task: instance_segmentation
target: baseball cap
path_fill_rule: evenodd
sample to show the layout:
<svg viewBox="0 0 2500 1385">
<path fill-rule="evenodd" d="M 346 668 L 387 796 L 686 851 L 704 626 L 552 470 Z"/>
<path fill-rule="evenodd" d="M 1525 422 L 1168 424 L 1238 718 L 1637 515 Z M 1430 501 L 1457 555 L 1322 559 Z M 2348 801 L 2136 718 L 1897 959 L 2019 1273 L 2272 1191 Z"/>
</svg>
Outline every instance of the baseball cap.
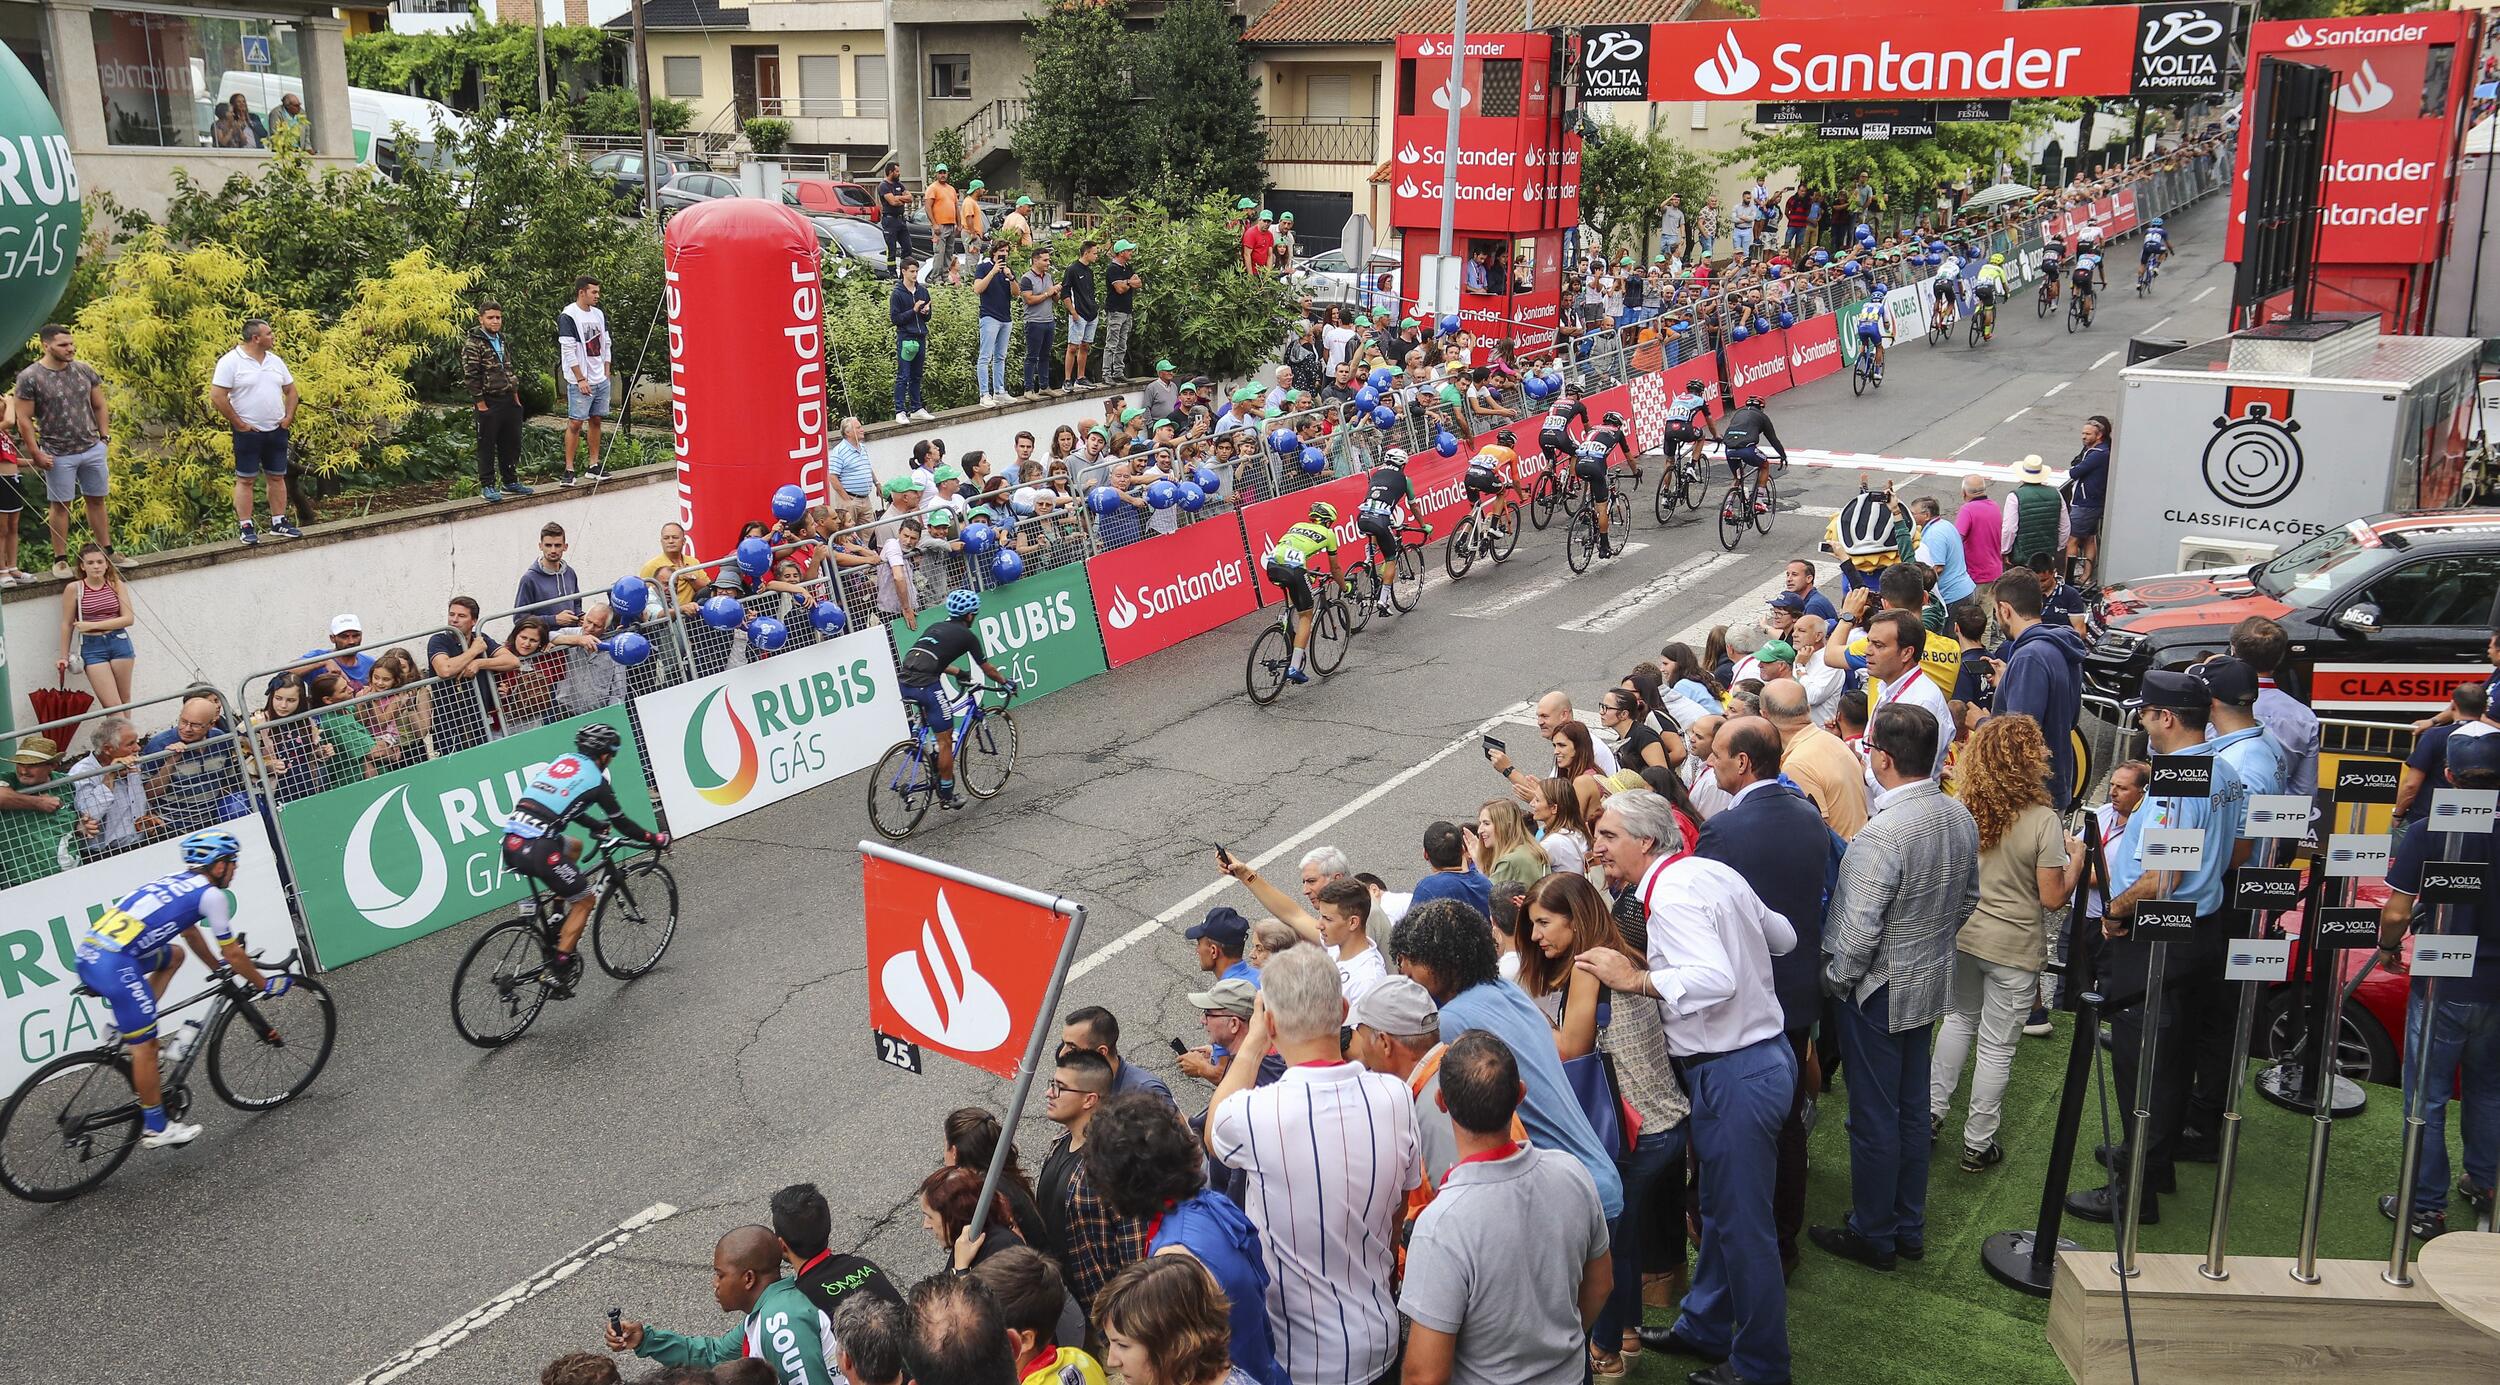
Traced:
<svg viewBox="0 0 2500 1385">
<path fill-rule="evenodd" d="M 2468 723 L 2460 726 L 2447 742 L 2446 769 L 2451 774 L 2500 771 L 2500 733 Z"/>
<path fill-rule="evenodd" d="M 1789 612 L 1802 612 L 1807 604 L 1804 597 L 1796 593 L 1783 590 L 1772 597 L 1769 603 L 1772 609 Z"/>
<path fill-rule="evenodd" d="M 951 463 L 938 466 L 932 474 L 932 483 L 941 484 L 951 481 L 961 483 L 966 479 L 964 473 L 957 467 Z"/>
<path fill-rule="evenodd" d="M 1158 373 L 1172 371 L 1177 369 L 1169 359 L 1158 359 L 1154 366 Z"/>
<path fill-rule="evenodd" d="M 1256 206 L 1255 200 L 1248 197 L 1240 197 L 1235 204 L 1235 210 L 1248 210 Z"/>
<path fill-rule="evenodd" d="M 970 181 L 967 191 L 978 191 L 985 190 L 986 186 L 985 181 L 977 178 Z"/>
<path fill-rule="evenodd" d="M 2259 690 L 2259 677 L 2255 669 L 2243 660 L 2222 654 L 2191 668 L 2190 673 L 2204 681 L 2213 702 L 2239 707 L 2253 706 Z"/>
<path fill-rule="evenodd" d="M 1204 992 L 1189 992 L 1186 997 L 1189 1004 L 1200 1011 L 1221 1011 L 1246 1019 L 1253 1013 L 1257 992 L 1256 986 L 1245 978 L 1221 980 Z"/>
<path fill-rule="evenodd" d="M 908 471 L 890 479 L 884 484 L 882 493 L 888 498 L 907 492 L 918 493 L 923 489 L 919 481 Z"/>
<path fill-rule="evenodd" d="M 40 735 L 27 737 L 20 741 L 12 757 L 14 763 L 23 765 L 47 764 L 56 760 L 60 753 L 57 744 L 49 738 Z"/>
<path fill-rule="evenodd" d="M 1412 317 L 1408 317 L 1401 320 L 1400 325 L 1401 328 L 1412 328 L 1419 325 L 1417 320 Z"/>
<path fill-rule="evenodd" d="M 1235 402 L 1244 402 L 1261 397 L 1261 391 L 1254 386 L 1244 386 L 1234 391 L 1231 397 Z"/>
<path fill-rule="evenodd" d="M 1263 209 L 1259 213 L 1258 220 L 1264 223 L 1273 221 L 1274 217 L 1273 212 Z"/>
<path fill-rule="evenodd" d="M 1032 199 L 1028 196 L 1020 196 L 1016 201 L 1015 206 L 1020 209 L 1024 207 L 1035 205 Z"/>
<path fill-rule="evenodd" d="M 2137 696 L 2126 700 L 2123 705 L 2130 710 L 2148 707 L 2159 709 L 2205 711 L 2213 700 L 2203 680 L 2191 672 L 2155 669 L 2148 671 L 2143 677 Z"/>
<path fill-rule="evenodd" d="M 1112 254 L 1126 253 L 1138 249 L 1137 243 L 1124 239 L 1115 241 L 1112 247 Z"/>
<path fill-rule="evenodd" d="M 1762 664 L 1781 663 L 1793 663 L 1796 657 L 1796 651 L 1793 645 L 1784 640 L 1772 640 L 1764 643 L 1755 652 L 1756 659 Z"/>
<path fill-rule="evenodd" d="M 953 528 L 956 518 L 956 513 L 952 505 L 941 503 L 931 507 L 924 516 L 927 528 Z"/>
<path fill-rule="evenodd" d="M 330 633 L 333 637 L 351 632 L 362 633 L 363 624 L 358 616 L 351 614 L 343 613 L 336 616 L 329 625 Z"/>
<path fill-rule="evenodd" d="M 1439 1026 L 1437 1007 L 1430 995 L 1420 984 L 1405 976 L 1393 976 L 1374 985 L 1360 995 L 1349 1009 L 1347 1020 L 1349 1026 L 1367 1026 L 1382 1033 L 1412 1035 L 1436 1032 Z"/>
<path fill-rule="evenodd" d="M 1208 910 L 1200 923 L 1189 927 L 1184 934 L 1187 939 L 1194 942 L 1204 938 L 1211 938 L 1220 943 L 1237 947 L 1246 941 L 1250 927 L 1248 920 L 1232 907 L 1219 905 Z"/>
<path fill-rule="evenodd" d="M 1130 422 L 1140 418 L 1144 415 L 1144 410 L 1137 406 L 1130 406 L 1121 412 L 1120 421 L 1124 423 Z"/>
<path fill-rule="evenodd" d="M 948 165 L 944 163 L 939 163 L 934 165 L 933 172 L 938 173 L 947 173 L 950 171 Z"/>
<path fill-rule="evenodd" d="M 1294 214 L 1290 211 L 1281 212 L 1280 220 L 1288 222 L 1294 220 Z"/>
</svg>

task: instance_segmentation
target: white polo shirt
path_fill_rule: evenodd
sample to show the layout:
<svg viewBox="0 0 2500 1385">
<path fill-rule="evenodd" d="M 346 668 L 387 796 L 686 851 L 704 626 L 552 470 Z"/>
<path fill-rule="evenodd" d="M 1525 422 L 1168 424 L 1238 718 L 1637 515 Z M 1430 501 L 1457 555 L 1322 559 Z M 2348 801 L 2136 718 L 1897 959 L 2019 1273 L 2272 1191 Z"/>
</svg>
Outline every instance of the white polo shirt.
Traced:
<svg viewBox="0 0 2500 1385">
<path fill-rule="evenodd" d="M 255 429 L 265 431 L 277 428 L 286 416 L 285 388 L 295 380 L 282 358 L 272 349 L 256 362 L 239 344 L 223 355 L 215 368 L 211 383 L 229 391 L 230 402 L 236 414 Z"/>
</svg>

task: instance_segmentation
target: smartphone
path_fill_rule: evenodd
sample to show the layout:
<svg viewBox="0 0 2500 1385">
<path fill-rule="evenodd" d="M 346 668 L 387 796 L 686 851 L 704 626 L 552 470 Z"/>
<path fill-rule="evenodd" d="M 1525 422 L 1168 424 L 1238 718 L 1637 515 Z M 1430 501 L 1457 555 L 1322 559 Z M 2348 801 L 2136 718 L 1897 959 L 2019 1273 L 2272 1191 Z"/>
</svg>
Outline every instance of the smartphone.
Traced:
<svg viewBox="0 0 2500 1385">
<path fill-rule="evenodd" d="M 608 1320 L 611 1332 L 621 1337 L 621 1309 L 612 1306 L 607 1313 Z"/>
<path fill-rule="evenodd" d="M 1234 864 L 1234 860 L 1226 848 L 1221 844 L 1216 844 L 1215 853 L 1220 864 L 1228 869 Z"/>
<path fill-rule="evenodd" d="M 1175 1037 L 1168 1040 L 1171 1048 L 1175 1055 L 1181 1055 L 1188 1051 L 1187 1046 L 1182 1039 Z"/>
<path fill-rule="evenodd" d="M 1481 738 L 1486 759 L 1491 760 L 1497 753 L 1506 753 L 1507 747 L 1504 742 L 1487 734 Z"/>
</svg>

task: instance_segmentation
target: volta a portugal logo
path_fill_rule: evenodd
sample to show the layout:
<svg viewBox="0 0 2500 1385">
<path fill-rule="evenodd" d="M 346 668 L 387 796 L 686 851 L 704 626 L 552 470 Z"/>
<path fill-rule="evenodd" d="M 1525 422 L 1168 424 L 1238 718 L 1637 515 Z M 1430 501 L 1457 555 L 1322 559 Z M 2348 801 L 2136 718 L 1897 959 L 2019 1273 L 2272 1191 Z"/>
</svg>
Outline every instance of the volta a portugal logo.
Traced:
<svg viewBox="0 0 2500 1385">
<path fill-rule="evenodd" d="M 689 781 L 702 797 L 713 804 L 725 806 L 741 801 L 757 783 L 760 759 L 754 734 L 725 698 L 727 688 L 716 688 L 704 697 L 688 720 L 682 744 L 682 758 Z M 736 755 L 733 770 L 725 775 L 716 769 L 705 748 L 716 705 L 734 740 Z"/>
</svg>

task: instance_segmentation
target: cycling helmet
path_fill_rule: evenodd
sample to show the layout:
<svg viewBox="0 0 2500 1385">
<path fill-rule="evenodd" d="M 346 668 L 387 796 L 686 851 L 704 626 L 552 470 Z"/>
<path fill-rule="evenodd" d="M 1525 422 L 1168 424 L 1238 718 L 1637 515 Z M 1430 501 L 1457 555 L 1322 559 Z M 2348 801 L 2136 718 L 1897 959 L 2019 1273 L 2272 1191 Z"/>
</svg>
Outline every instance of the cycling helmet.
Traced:
<svg viewBox="0 0 2500 1385">
<path fill-rule="evenodd" d="M 1893 519 L 1881 493 L 1865 491 L 1842 507 L 1836 521 L 1836 539 L 1842 552 L 1850 557 L 1872 557 L 1894 551 Z"/>
<path fill-rule="evenodd" d="M 1505 428 L 1498 431 L 1496 437 L 1497 443 L 1505 448 L 1514 447 L 1516 443 L 1516 436 L 1513 430 Z"/>
<path fill-rule="evenodd" d="M 2006 256 L 2002 253 L 1996 253 L 1991 255 L 1989 263 L 1998 266 L 2002 266 L 2006 261 Z"/>
<path fill-rule="evenodd" d="M 1336 507 L 1325 501 L 1313 502 L 1309 512 L 1309 518 L 1324 525 L 1334 525 L 1339 517 Z"/>
<path fill-rule="evenodd" d="M 612 756 L 621 749 L 621 734 L 612 724 L 592 723 L 578 731 L 574 740 L 575 749 L 579 753 L 595 757 Z"/>
<path fill-rule="evenodd" d="M 1625 418 L 1620 412 L 1611 410 L 1605 412 L 1602 417 L 1602 422 L 1607 425 L 1619 427 L 1624 426 L 1626 422 Z"/>
<path fill-rule="evenodd" d="M 969 589 L 956 589 L 948 594 L 945 601 L 946 610 L 950 616 L 961 617 L 977 613 L 980 607 L 981 599 L 978 593 Z"/>
<path fill-rule="evenodd" d="M 180 844 L 181 857 L 185 864 L 196 867 L 210 865 L 220 860 L 238 858 L 241 847 L 239 839 L 233 834 L 225 831 L 210 830 L 194 833 L 185 837 Z"/>
<path fill-rule="evenodd" d="M 1758 395 L 1748 395 L 1744 401 L 1744 407 L 1756 409 L 1764 408 L 1764 399 Z"/>
<path fill-rule="evenodd" d="M 1409 460 L 1410 454 L 1406 449 L 1395 447 L 1388 447 L 1383 454 L 1383 465 L 1402 466 Z"/>
<path fill-rule="evenodd" d="M 2163 218 L 2158 217 L 2151 218 L 2148 224 L 2149 228 L 2159 228 L 2163 226 L 2164 222 Z"/>
<path fill-rule="evenodd" d="M 1703 381 L 1696 378 L 1686 380 L 1684 387 L 1685 391 L 1696 393 L 1703 392 L 1705 388 Z"/>
</svg>

